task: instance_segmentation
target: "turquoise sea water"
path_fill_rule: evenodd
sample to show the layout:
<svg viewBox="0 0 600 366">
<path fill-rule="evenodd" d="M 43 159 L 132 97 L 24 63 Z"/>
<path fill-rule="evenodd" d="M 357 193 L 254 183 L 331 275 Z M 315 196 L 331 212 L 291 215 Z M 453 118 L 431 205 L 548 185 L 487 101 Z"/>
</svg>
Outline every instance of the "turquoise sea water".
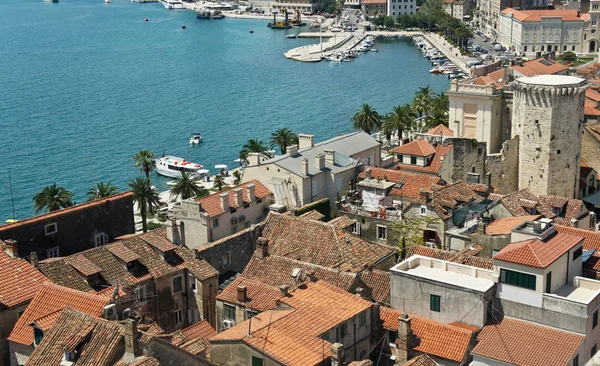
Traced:
<svg viewBox="0 0 600 366">
<path fill-rule="evenodd" d="M 1 0 L 0 5 L 0 134 L 0 223 L 12 216 L 8 174 L 12 177 L 17 219 L 33 215 L 32 195 L 53 181 L 73 191 L 77 202 L 85 201 L 85 191 L 96 181 L 109 181 L 125 190 L 127 181 L 140 173 L 132 167 L 131 155 L 146 147 L 159 155 L 164 151 L 210 167 L 225 163 L 233 166 L 241 145 L 250 138 L 268 139 L 269 134 L 279 128 L 288 127 L 299 133 L 312 133 L 318 141 L 352 130 L 350 119 L 361 103 L 371 103 L 383 114 L 395 105 L 409 102 L 417 88 L 429 85 L 438 92 L 446 90 L 450 82 L 445 77 L 429 74 L 430 65 L 408 41 L 381 42 L 376 45 L 380 52 L 366 54 L 349 63 L 299 63 L 285 59 L 282 53 L 293 47 L 317 41 L 308 39 L 285 39 L 285 33 L 297 31 L 275 31 L 266 27 L 267 21 L 229 19 L 208 21 L 195 19 L 193 11 L 167 11 L 158 3 L 141 4 L 118 0 L 106 5 L 103 0 L 61 0 L 60 4 L 45 3 L 41 0 Z M 191 148 L 187 143 L 191 132 L 200 132 L 205 139 L 201 146 Z M 165 190 L 167 179 L 152 174 L 157 186 Z"/>
</svg>

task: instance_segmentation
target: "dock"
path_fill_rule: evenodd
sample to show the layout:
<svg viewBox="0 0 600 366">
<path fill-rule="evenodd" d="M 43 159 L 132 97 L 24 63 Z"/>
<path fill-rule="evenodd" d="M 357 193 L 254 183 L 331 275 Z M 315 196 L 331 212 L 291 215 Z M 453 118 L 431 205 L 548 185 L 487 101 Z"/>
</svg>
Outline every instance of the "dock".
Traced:
<svg viewBox="0 0 600 366">
<path fill-rule="evenodd" d="M 286 58 L 302 62 L 320 62 L 322 58 L 330 55 L 334 52 L 341 52 L 350 50 L 362 41 L 368 34 L 364 33 L 353 33 L 345 32 L 333 33 L 329 32 L 327 33 L 305 32 L 299 34 L 298 37 L 303 38 L 316 38 L 320 37 L 324 39 L 323 42 L 317 44 L 301 46 L 290 50 L 283 54 Z"/>
</svg>

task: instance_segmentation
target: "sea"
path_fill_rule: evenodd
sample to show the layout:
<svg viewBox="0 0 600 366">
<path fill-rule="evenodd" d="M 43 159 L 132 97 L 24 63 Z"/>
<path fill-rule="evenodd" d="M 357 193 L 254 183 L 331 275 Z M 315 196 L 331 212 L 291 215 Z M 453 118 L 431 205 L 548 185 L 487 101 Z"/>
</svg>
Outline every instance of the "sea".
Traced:
<svg viewBox="0 0 600 366">
<path fill-rule="evenodd" d="M 75 202 L 85 202 L 87 190 L 98 181 L 111 182 L 121 190 L 127 189 L 127 181 L 142 174 L 133 165 L 132 156 L 141 149 L 149 149 L 159 156 L 165 152 L 203 165 L 216 173 L 215 164 L 225 164 L 235 168 L 240 147 L 249 139 L 261 139 L 267 143 L 271 132 L 286 126 L 297 133 L 314 134 L 316 142 L 353 131 L 351 118 L 364 102 L 372 104 L 379 113 L 386 113 L 396 105 L 409 103 L 419 87 L 431 86 L 438 93 L 450 87 L 446 76 L 428 74 L 431 65 L 408 39 L 377 42 L 378 53 L 367 53 L 348 63 L 300 63 L 286 59 L 282 53 L 300 45 L 316 43 L 319 39 L 289 39 L 284 36 L 299 30 L 273 30 L 267 27 L 267 21 L 246 19 L 196 20 L 194 11 L 168 10 L 158 3 L 135 3 L 128 0 L 114 0 L 108 5 L 102 0 L 62 0 L 58 3 L 46 3 L 41 0 L 1 0 L 0 6 L 0 198 L 0 222 L 13 217 L 13 203 L 16 219 L 22 219 L 34 215 L 32 197 L 46 185 L 56 183 L 75 193 Z M 168 179 L 152 173 L 151 178 L 159 189 L 166 190 Z M 190 133 L 203 135 L 203 142 L 198 146 L 189 146 Z"/>
</svg>

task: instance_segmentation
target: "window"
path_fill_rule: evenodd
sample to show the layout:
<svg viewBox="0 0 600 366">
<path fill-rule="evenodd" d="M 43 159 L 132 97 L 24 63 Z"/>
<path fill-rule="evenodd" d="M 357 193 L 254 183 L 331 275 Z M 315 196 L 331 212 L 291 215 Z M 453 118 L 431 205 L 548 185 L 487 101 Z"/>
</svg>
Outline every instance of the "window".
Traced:
<svg viewBox="0 0 600 366">
<path fill-rule="evenodd" d="M 182 292 L 183 288 L 183 283 L 182 276 L 172 277 L 172 293 L 174 294 Z"/>
<path fill-rule="evenodd" d="M 411 156 L 410 160 L 412 165 L 416 165 L 417 163 L 417 157 L 413 156 Z"/>
<path fill-rule="evenodd" d="M 342 324 L 336 328 L 336 334 L 337 340 L 341 342 L 348 332 L 348 327 L 347 323 L 343 323 L 345 324 Z"/>
<path fill-rule="evenodd" d="M 580 256 L 581 258 L 582 252 L 582 247 L 580 247 L 574 251 L 573 254 L 573 260 L 575 260 L 579 258 Z"/>
<path fill-rule="evenodd" d="M 231 234 L 235 234 L 237 231 L 237 226 L 233 226 L 231 229 Z"/>
<path fill-rule="evenodd" d="M 573 360 L 573 366 L 579 366 L 579 355 L 576 355 Z"/>
<path fill-rule="evenodd" d="M 60 255 L 59 247 L 52 247 L 47 250 L 47 256 L 48 258 L 52 258 L 59 257 Z"/>
<path fill-rule="evenodd" d="M 219 226 L 219 220 L 218 218 L 214 218 L 212 221 L 213 227 L 214 228 Z"/>
<path fill-rule="evenodd" d="M 44 334 L 42 330 L 36 327 L 34 327 L 34 345 L 36 345 L 36 346 L 40 344 L 44 336 Z"/>
<path fill-rule="evenodd" d="M 557 152 L 557 155 L 559 155 L 561 154 L 561 150 L 557 150 L 556 154 Z"/>
<path fill-rule="evenodd" d="M 500 282 L 503 283 L 533 290 L 536 290 L 536 276 L 514 271 L 502 269 L 500 271 Z"/>
<path fill-rule="evenodd" d="M 492 252 L 492 258 L 501 250 L 495 249 L 493 249 Z"/>
<path fill-rule="evenodd" d="M 102 246 L 108 244 L 108 235 L 103 232 L 95 235 L 94 236 L 94 246 L 97 247 Z"/>
<path fill-rule="evenodd" d="M 552 273 L 551 271 L 547 273 L 546 278 L 546 293 L 551 293 L 552 287 Z"/>
<path fill-rule="evenodd" d="M 430 310 L 433 311 L 440 312 L 441 303 L 441 299 L 440 296 L 436 295 L 430 294 Z"/>
<path fill-rule="evenodd" d="M 223 266 L 229 266 L 230 264 L 230 252 L 228 252 L 223 254 L 221 259 L 222 261 Z"/>
<path fill-rule="evenodd" d="M 598 322 L 598 310 L 596 310 L 593 315 L 593 329 L 597 326 Z"/>
<path fill-rule="evenodd" d="M 575 51 L 575 47 L 574 44 L 572 47 L 572 51 Z"/>
<path fill-rule="evenodd" d="M 246 309 L 246 320 L 250 319 L 258 315 L 258 312 L 250 309 Z"/>
<path fill-rule="evenodd" d="M 263 359 L 259 357 L 255 356 L 252 356 L 252 366 L 263 366 Z"/>
<path fill-rule="evenodd" d="M 183 322 L 183 311 L 180 309 L 174 311 L 174 316 L 175 324 L 178 325 L 182 324 Z"/>
<path fill-rule="evenodd" d="M 194 276 L 190 275 L 189 278 L 190 283 L 190 287 L 194 292 L 196 289 L 196 278 Z"/>
<path fill-rule="evenodd" d="M 250 225 L 250 221 L 246 221 L 244 224 L 244 226 L 246 229 L 250 227 L 251 223 Z"/>
<path fill-rule="evenodd" d="M 55 223 L 50 223 L 52 224 L 45 225 L 44 230 L 45 228 L 45 235 L 51 235 L 57 233 L 57 224 Z"/>
<path fill-rule="evenodd" d="M 366 324 L 366 312 L 365 314 L 364 312 L 359 315 L 359 327 L 365 326 Z"/>
<path fill-rule="evenodd" d="M 361 226 L 360 222 L 356 221 L 352 226 L 352 233 L 357 235 L 360 236 L 361 234 Z"/>
<path fill-rule="evenodd" d="M 591 356 L 589 357 L 593 357 L 596 354 L 597 350 L 597 344 L 594 344 L 594 345 L 591 350 Z"/>
<path fill-rule="evenodd" d="M 387 240 L 387 227 L 379 225 L 377 227 L 377 236 L 378 240 Z"/>
<path fill-rule="evenodd" d="M 231 305 L 225 304 L 224 303 L 223 312 L 224 312 L 223 315 L 225 319 L 231 320 L 235 320 L 235 307 Z"/>
<path fill-rule="evenodd" d="M 421 216 L 425 216 L 427 213 L 427 206 L 425 205 L 421 205 L 420 208 L 420 214 Z"/>
</svg>

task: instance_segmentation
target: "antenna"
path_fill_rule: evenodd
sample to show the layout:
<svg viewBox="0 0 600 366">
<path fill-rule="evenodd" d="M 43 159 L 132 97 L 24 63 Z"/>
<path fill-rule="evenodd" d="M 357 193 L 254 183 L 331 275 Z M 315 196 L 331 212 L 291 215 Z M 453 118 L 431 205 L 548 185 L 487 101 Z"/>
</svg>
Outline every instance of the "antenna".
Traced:
<svg viewBox="0 0 600 366">
<path fill-rule="evenodd" d="M 14 202 L 14 198 L 13 194 L 12 185 L 11 175 L 9 173 L 9 185 L 11 198 L 13 217 L 13 221 L 17 220 L 16 219 L 15 209 Z"/>
</svg>

